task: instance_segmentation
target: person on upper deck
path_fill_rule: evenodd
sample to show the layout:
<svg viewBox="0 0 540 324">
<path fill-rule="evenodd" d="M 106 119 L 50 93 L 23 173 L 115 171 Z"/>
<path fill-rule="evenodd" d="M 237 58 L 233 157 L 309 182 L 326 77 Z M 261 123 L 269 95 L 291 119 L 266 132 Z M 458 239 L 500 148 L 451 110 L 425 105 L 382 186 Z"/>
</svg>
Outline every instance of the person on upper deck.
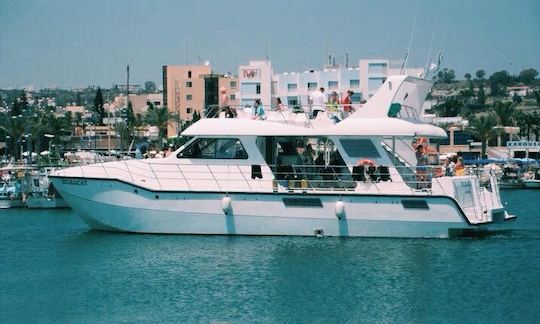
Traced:
<svg viewBox="0 0 540 324">
<path fill-rule="evenodd" d="M 333 124 L 340 122 L 342 119 L 342 115 L 339 106 L 338 94 L 334 91 L 335 92 L 332 92 L 329 100 L 327 104 L 327 109 L 330 114 L 330 119 L 335 123 Z"/>
<path fill-rule="evenodd" d="M 220 107 L 221 107 L 220 111 L 223 111 L 225 114 L 225 118 L 235 118 L 237 114 L 236 113 L 235 109 L 230 106 L 230 98 L 225 87 L 221 87 L 220 90 L 221 95 L 220 98 Z"/>
<path fill-rule="evenodd" d="M 285 108 L 280 98 L 278 97 L 277 96 L 275 100 L 276 102 L 275 110 L 278 111 L 284 111 L 285 109 Z"/>
<path fill-rule="evenodd" d="M 310 95 L 310 99 L 312 103 L 312 107 L 311 111 L 312 115 L 312 118 L 316 118 L 319 113 L 325 111 L 325 106 L 328 100 L 326 94 L 324 94 L 325 89 L 322 87 L 317 90 L 311 93 Z"/>
<path fill-rule="evenodd" d="M 347 117 L 354 112 L 354 108 L 351 106 L 352 100 L 351 98 L 354 93 L 352 90 L 348 90 L 345 95 L 341 100 L 341 104 L 344 106 L 342 106 L 345 117 Z"/>
<path fill-rule="evenodd" d="M 252 118 L 255 119 L 260 120 L 264 120 L 266 119 L 266 115 L 260 99 L 256 99 L 254 105 L 253 114 Z"/>
</svg>

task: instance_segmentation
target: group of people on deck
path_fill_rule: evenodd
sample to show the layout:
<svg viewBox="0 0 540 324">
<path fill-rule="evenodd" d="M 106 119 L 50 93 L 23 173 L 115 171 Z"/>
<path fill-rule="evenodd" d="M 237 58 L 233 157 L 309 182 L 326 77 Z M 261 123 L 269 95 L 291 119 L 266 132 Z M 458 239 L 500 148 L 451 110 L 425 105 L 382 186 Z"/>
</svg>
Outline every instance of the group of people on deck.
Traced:
<svg viewBox="0 0 540 324">
<path fill-rule="evenodd" d="M 352 105 L 352 97 L 355 93 L 349 89 L 340 99 L 337 92 L 332 92 L 329 97 L 325 93 L 325 89 L 321 87 L 308 95 L 308 110 L 304 109 L 304 112 L 309 114 L 310 118 L 314 119 L 318 116 L 324 114 L 336 124 L 356 111 Z M 220 90 L 220 101 L 221 111 L 225 113 L 225 118 L 237 118 L 237 110 L 230 106 L 230 99 L 225 88 L 223 86 Z M 265 120 L 267 116 L 264 108 L 260 99 L 255 99 L 253 105 L 247 105 L 251 110 L 252 119 L 261 120 Z M 278 96 L 271 110 L 278 111 L 287 111 L 288 109 L 282 102 Z"/>
<path fill-rule="evenodd" d="M 466 171 L 463 157 L 460 153 L 451 156 L 447 156 L 442 166 L 436 165 L 437 166 L 429 164 L 428 154 L 429 144 L 421 138 L 415 147 L 415 156 L 417 161 L 416 170 L 417 183 L 418 188 L 422 188 L 430 181 L 431 177 L 450 176 L 462 176 L 466 175 Z"/>
<path fill-rule="evenodd" d="M 317 118 L 318 115 L 322 113 L 326 113 L 328 117 L 336 124 L 354 112 L 354 108 L 352 106 L 352 97 L 354 94 L 353 90 L 348 90 L 340 100 L 336 91 L 332 91 L 329 98 L 325 93 L 325 89 L 321 87 L 310 94 L 308 98 L 308 103 L 310 107 L 311 118 Z"/>
</svg>

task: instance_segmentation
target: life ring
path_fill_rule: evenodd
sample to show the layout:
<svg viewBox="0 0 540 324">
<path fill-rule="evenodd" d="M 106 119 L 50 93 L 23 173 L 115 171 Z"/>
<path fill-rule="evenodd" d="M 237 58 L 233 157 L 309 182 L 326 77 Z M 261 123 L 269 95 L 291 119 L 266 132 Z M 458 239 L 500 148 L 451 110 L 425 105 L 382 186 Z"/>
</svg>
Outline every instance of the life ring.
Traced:
<svg viewBox="0 0 540 324">
<path fill-rule="evenodd" d="M 357 162 L 357 166 L 376 166 L 376 164 L 373 160 L 367 159 L 359 159 Z"/>
</svg>

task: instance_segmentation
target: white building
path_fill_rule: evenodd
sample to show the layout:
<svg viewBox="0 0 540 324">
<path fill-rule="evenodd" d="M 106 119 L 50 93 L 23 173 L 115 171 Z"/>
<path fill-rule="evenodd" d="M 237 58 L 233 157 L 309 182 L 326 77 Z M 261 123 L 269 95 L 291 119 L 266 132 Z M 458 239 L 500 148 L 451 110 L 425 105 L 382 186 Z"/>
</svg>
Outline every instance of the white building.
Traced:
<svg viewBox="0 0 540 324">
<path fill-rule="evenodd" d="M 400 74 L 400 68 L 393 68 L 387 59 L 377 59 L 375 60 L 360 60 L 358 66 L 346 68 L 335 66 L 326 67 L 322 70 L 309 70 L 302 72 L 286 72 L 273 74 L 270 61 L 251 61 L 248 65 L 239 67 L 239 74 L 240 90 L 238 96 L 242 105 L 251 105 L 255 99 L 261 99 L 264 106 L 273 104 L 273 99 L 279 97 L 285 105 L 307 105 L 308 94 L 323 86 L 328 94 L 334 91 L 338 93 L 340 97 L 348 90 L 354 91 L 353 102 L 358 102 L 369 99 L 384 82 L 388 75 Z M 419 76 L 423 73 L 423 69 L 415 68 L 411 69 L 405 69 L 404 74 Z"/>
<path fill-rule="evenodd" d="M 238 79 L 240 84 L 239 92 L 236 98 L 240 99 L 239 102 L 241 106 L 252 105 L 255 99 L 260 99 L 263 105 L 271 105 L 273 94 L 272 90 L 273 80 L 273 72 L 270 61 L 250 61 L 248 65 L 240 66 Z"/>
</svg>

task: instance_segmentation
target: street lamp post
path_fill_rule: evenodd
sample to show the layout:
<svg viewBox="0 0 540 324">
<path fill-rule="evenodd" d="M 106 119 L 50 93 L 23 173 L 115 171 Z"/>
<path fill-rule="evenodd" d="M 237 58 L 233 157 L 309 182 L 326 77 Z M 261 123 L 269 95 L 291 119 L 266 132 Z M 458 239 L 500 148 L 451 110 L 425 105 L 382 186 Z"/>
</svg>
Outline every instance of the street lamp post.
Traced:
<svg viewBox="0 0 540 324">
<path fill-rule="evenodd" d="M 12 138 L 8 135 L 5 136 L 6 146 L 4 152 L 4 158 L 7 162 L 7 160 L 9 156 L 8 152 L 9 150 L 9 140 Z"/>
</svg>

